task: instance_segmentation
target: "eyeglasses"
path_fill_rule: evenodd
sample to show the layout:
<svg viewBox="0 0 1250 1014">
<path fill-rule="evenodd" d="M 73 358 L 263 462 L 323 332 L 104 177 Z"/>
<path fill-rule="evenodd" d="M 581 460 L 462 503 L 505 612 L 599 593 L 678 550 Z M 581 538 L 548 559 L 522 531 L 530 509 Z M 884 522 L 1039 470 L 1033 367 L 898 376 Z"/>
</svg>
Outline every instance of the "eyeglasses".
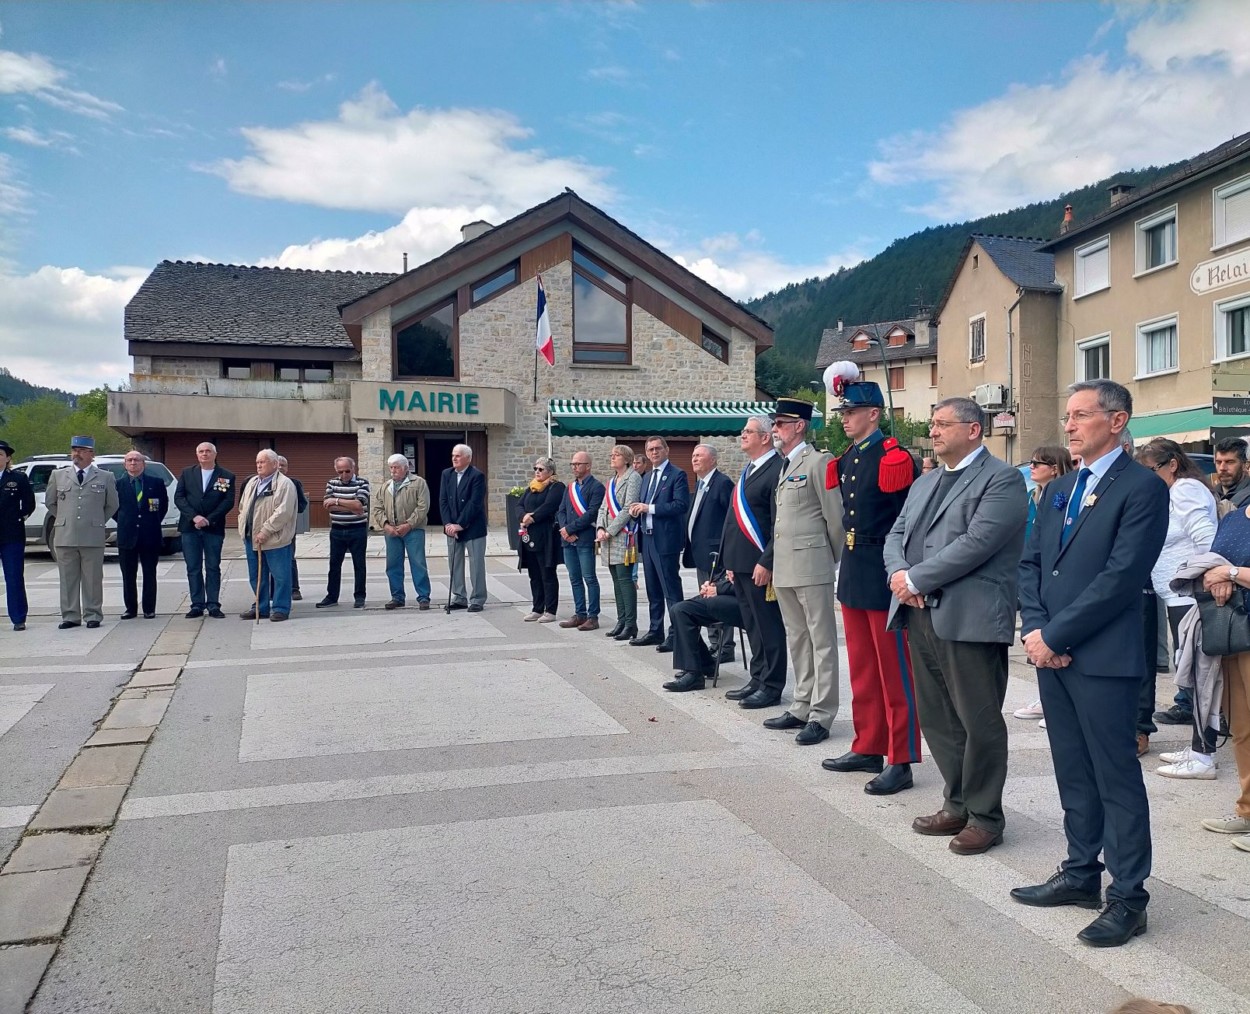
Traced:
<svg viewBox="0 0 1250 1014">
<path fill-rule="evenodd" d="M 936 430 L 941 431 L 957 425 L 971 425 L 974 423 L 957 420 L 939 420 L 935 419 L 930 421 L 929 426 L 930 430 Z"/>
<path fill-rule="evenodd" d="M 571 461 L 570 464 L 571 467 L 589 467 L 590 463 L 586 462 Z"/>
<path fill-rule="evenodd" d="M 757 435 L 767 435 L 757 429 L 745 429 L 741 431 L 740 436 L 747 437 Z"/>
<path fill-rule="evenodd" d="M 776 419 L 772 421 L 772 427 L 775 428 L 785 425 L 794 425 L 800 422 L 802 420 L 792 419 Z"/>
<path fill-rule="evenodd" d="M 535 466 L 533 470 L 535 472 L 543 472 L 548 470 L 544 467 L 540 466 Z"/>
<path fill-rule="evenodd" d="M 1170 462 L 1166 461 L 1164 462 L 1147 466 L 1153 471 L 1157 473 L 1162 469 L 1166 467 Z"/>
<path fill-rule="evenodd" d="M 1099 415 L 1110 415 L 1115 413 L 1107 410 L 1092 410 L 1090 411 L 1079 411 L 1070 413 L 1066 413 L 1060 417 L 1060 423 L 1066 426 L 1070 421 L 1081 424 Z"/>
</svg>

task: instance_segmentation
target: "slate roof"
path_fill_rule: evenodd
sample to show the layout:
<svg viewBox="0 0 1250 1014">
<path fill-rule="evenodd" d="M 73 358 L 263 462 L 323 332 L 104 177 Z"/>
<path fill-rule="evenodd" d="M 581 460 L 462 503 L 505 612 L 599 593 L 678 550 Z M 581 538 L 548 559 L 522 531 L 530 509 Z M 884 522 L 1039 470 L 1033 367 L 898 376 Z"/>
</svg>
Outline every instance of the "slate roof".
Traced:
<svg viewBox="0 0 1250 1014">
<path fill-rule="evenodd" d="M 974 233 L 969 236 L 947 281 L 946 287 L 932 314 L 931 321 L 938 321 L 974 243 L 980 245 L 1001 273 L 1019 288 L 1034 291 L 1060 293 L 1063 288 L 1055 282 L 1054 254 L 1042 251 L 1044 240 L 1033 238 L 1009 237 Z"/>
<path fill-rule="evenodd" d="M 907 331 L 908 339 L 904 345 L 886 346 L 885 357 L 887 362 L 916 360 L 937 356 L 937 328 L 930 325 L 930 343 L 926 346 L 915 346 L 914 341 L 914 321 L 909 319 L 901 321 L 888 321 L 845 326 L 840 334 L 836 328 L 825 328 L 816 358 L 816 368 L 822 370 L 833 362 L 844 360 L 879 365 L 882 357 L 879 346 L 871 345 L 865 350 L 855 350 L 851 339 L 862 329 L 874 336 L 884 336 L 898 326 Z"/>
<path fill-rule="evenodd" d="M 128 342 L 151 342 L 334 348 L 350 351 L 353 347 L 337 308 L 391 281 L 397 274 L 272 268 L 164 260 L 155 268 L 125 308 L 125 337 Z"/>
</svg>

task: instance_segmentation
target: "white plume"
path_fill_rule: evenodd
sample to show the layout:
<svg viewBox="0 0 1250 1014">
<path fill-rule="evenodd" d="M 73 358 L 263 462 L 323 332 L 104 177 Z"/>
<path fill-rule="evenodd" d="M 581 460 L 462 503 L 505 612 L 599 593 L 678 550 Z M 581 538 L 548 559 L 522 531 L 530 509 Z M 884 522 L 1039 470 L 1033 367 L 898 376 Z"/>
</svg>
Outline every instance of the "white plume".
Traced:
<svg viewBox="0 0 1250 1014">
<path fill-rule="evenodd" d="M 841 380 L 843 384 L 858 381 L 862 375 L 856 363 L 849 361 L 838 361 L 828 365 L 823 374 L 823 381 L 827 392 L 831 395 L 836 394 L 834 384 L 835 380 Z"/>
</svg>

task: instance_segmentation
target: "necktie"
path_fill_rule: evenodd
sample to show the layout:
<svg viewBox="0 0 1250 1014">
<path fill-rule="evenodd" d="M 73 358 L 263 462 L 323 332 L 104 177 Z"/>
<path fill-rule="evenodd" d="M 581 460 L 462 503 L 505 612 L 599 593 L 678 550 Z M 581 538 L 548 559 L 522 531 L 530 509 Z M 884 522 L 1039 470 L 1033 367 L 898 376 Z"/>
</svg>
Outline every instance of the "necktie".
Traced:
<svg viewBox="0 0 1250 1014">
<path fill-rule="evenodd" d="M 1080 514 L 1081 506 L 1088 480 L 1092 473 L 1088 467 L 1081 469 L 1071 498 L 1068 504 L 1064 525 L 1061 535 L 1061 547 L 1066 544 Z"/>
<path fill-rule="evenodd" d="M 755 466 L 753 462 L 749 462 L 744 473 L 744 482 L 749 479 Z"/>
<path fill-rule="evenodd" d="M 132 479 L 132 483 L 135 488 L 136 502 L 141 503 L 142 501 L 142 486 L 138 479 Z"/>
<path fill-rule="evenodd" d="M 84 481 L 84 476 L 85 474 L 83 469 L 79 469 L 77 472 L 77 481 L 79 485 L 82 485 Z"/>
</svg>

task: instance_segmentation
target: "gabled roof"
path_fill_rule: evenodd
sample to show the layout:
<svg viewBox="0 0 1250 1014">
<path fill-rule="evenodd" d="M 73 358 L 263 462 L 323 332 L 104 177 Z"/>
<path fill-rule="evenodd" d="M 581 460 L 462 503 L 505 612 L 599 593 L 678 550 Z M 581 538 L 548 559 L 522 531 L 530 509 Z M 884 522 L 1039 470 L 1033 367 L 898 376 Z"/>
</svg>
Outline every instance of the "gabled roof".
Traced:
<svg viewBox="0 0 1250 1014">
<path fill-rule="evenodd" d="M 934 322 L 938 321 L 974 243 L 978 244 L 986 253 L 1000 272 L 1019 289 L 1043 292 L 1061 293 L 1062 287 L 1055 282 L 1054 254 L 1041 251 L 1044 240 L 1033 238 L 1009 237 L 974 233 L 969 236 L 950 275 L 944 292 L 931 317 Z"/>
<path fill-rule="evenodd" d="M 250 345 L 352 349 L 352 344 L 343 327 L 336 307 L 379 287 L 397 276 L 391 273 L 304 270 L 176 261 L 163 261 L 154 269 L 125 308 L 125 339 L 130 342 Z"/>
<path fill-rule="evenodd" d="M 374 289 L 340 305 L 343 325 L 353 334 L 369 314 L 438 285 L 441 281 L 511 247 L 523 248 L 527 240 L 551 226 L 566 220 L 577 224 L 665 282 L 711 314 L 743 331 L 755 340 L 757 352 L 774 345 L 772 326 L 702 279 L 595 206 L 568 190 L 522 213 L 477 237 L 459 244 L 446 253 L 378 286 Z"/>
<path fill-rule="evenodd" d="M 1228 141 L 1189 160 L 1177 171 L 1136 192 L 1130 197 L 1090 218 L 1044 244 L 1042 250 L 1052 250 L 1116 217 L 1135 210 L 1145 202 L 1180 188 L 1221 169 L 1229 164 L 1250 156 L 1250 131 L 1232 138 Z"/>
<path fill-rule="evenodd" d="M 844 360 L 866 363 L 870 365 L 881 363 L 882 355 L 880 348 L 875 344 L 861 351 L 854 348 L 853 340 L 858 331 L 866 331 L 873 337 L 884 337 L 898 326 L 907 332 L 908 339 L 904 345 L 885 346 L 885 358 L 887 362 L 914 360 L 937 356 L 937 329 L 930 326 L 930 340 L 928 346 L 916 346 L 914 342 L 914 320 L 888 321 L 846 326 L 840 332 L 833 328 L 824 329 L 820 346 L 816 358 L 816 368 L 822 370 L 831 363 Z"/>
</svg>

